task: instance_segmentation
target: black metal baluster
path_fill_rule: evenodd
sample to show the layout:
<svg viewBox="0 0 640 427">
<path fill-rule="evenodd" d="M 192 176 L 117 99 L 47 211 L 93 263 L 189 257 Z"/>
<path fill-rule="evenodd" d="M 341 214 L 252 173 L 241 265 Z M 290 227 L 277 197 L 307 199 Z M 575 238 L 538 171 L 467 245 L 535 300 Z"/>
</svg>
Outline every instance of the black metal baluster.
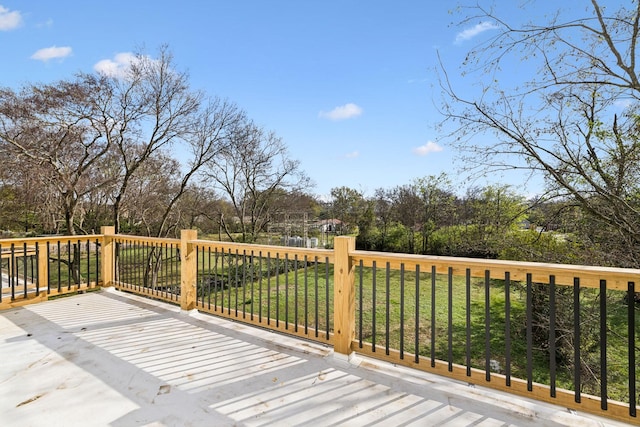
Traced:
<svg viewBox="0 0 640 427">
<path fill-rule="evenodd" d="M 69 239 L 67 242 L 67 272 L 68 270 L 67 279 L 68 289 L 70 292 L 71 288 L 71 284 L 72 270 L 73 268 L 71 258 L 71 242 Z"/>
<path fill-rule="evenodd" d="M 206 307 L 206 300 L 205 296 L 208 295 L 208 271 L 205 266 L 206 266 L 206 254 L 207 250 L 203 247 L 201 248 L 197 245 L 196 250 L 198 254 L 197 261 L 198 259 L 196 269 L 199 276 L 198 287 L 198 291 L 201 295 L 201 307 Z M 169 259 L 165 251 L 165 259 Z M 166 261 L 164 264 L 166 265 Z"/>
<path fill-rule="evenodd" d="M 130 272 L 131 282 L 131 286 L 136 289 L 140 284 L 140 279 L 144 266 L 144 262 L 139 261 L 141 249 L 140 247 L 140 243 L 138 242 L 129 241 L 129 245 L 128 246 L 132 248 L 130 253 L 131 257 L 131 264 L 128 265 Z"/>
<path fill-rule="evenodd" d="M 175 282 L 173 278 L 174 274 L 174 252 L 176 252 L 176 257 L 178 256 L 177 251 L 174 250 L 174 243 L 169 243 L 164 245 L 165 251 L 164 274 L 164 278 L 163 285 L 160 289 L 159 295 L 167 297 L 171 294 L 172 299 L 173 294 L 178 292 L 173 290 L 175 286 L 174 285 Z M 180 287 L 180 293 L 183 291 Z"/>
<path fill-rule="evenodd" d="M 123 272 L 125 276 L 125 282 L 128 288 L 133 288 L 136 278 L 136 274 L 137 269 L 131 267 L 136 263 L 134 258 L 135 254 L 135 245 L 129 240 L 124 241 L 124 247 L 126 248 L 127 258 L 127 263 L 124 267 Z"/>
<path fill-rule="evenodd" d="M 307 280 L 307 276 L 305 273 L 304 282 L 304 333 L 307 334 L 309 333 L 309 281 Z M 315 289 L 315 296 L 314 300 L 315 308 L 315 320 L 316 338 L 318 335 L 318 270 L 318 257 L 315 257 L 315 262 L 313 267 L 315 280 L 314 279 Z"/>
<path fill-rule="evenodd" d="M 364 261 L 360 260 L 358 269 L 359 273 L 359 283 L 358 308 L 359 306 L 358 314 L 359 318 L 358 327 L 358 334 L 359 348 L 363 348 L 363 279 L 363 262 Z"/>
<path fill-rule="evenodd" d="M 288 330 L 289 318 L 289 261 L 288 254 L 285 254 L 285 281 L 285 330 Z"/>
<path fill-rule="evenodd" d="M 295 298 L 294 311 L 294 315 L 296 319 L 295 324 L 294 331 L 298 332 L 300 322 L 299 318 L 300 313 L 298 308 L 300 296 L 300 292 L 299 287 L 300 281 L 298 277 L 298 254 L 295 257 L 295 268 L 296 272 L 295 279 L 295 293 L 294 300 Z M 304 264 L 302 267 L 302 272 L 304 279 L 306 288 L 307 274 L 308 268 L 307 270 L 308 259 L 306 255 L 304 257 Z M 305 324 L 305 333 L 307 333 L 307 328 Z"/>
<path fill-rule="evenodd" d="M 11 301 L 15 300 L 16 294 L 15 296 L 16 276 L 16 271 L 15 250 L 15 246 L 12 242 L 11 246 L 10 261 L 9 259 L 10 267 L 10 277 L 11 297 Z"/>
<path fill-rule="evenodd" d="M 465 275 L 465 293 L 466 321 L 466 365 L 466 375 L 471 377 L 471 270 L 467 267 Z"/>
<path fill-rule="evenodd" d="M 275 280 L 276 292 L 275 297 L 276 295 L 276 327 L 279 327 L 279 316 L 280 318 L 279 311 L 280 308 L 279 304 L 280 298 L 279 289 L 280 267 L 280 262 L 279 253 L 276 253 L 276 275 Z"/>
<path fill-rule="evenodd" d="M 419 364 L 419 340 L 420 320 L 419 316 L 420 298 L 420 267 L 417 263 L 415 274 L 415 340 L 414 347 L 415 351 L 414 362 Z"/>
<path fill-rule="evenodd" d="M 126 285 L 128 287 L 132 287 L 131 283 L 133 280 L 130 265 L 132 257 L 132 250 L 130 242 L 128 240 L 124 240 L 119 243 L 122 251 L 121 257 L 123 260 L 120 267 L 121 271 L 121 283 Z"/>
<path fill-rule="evenodd" d="M 575 402 L 580 403 L 581 401 L 581 360 L 580 349 L 581 341 L 580 298 L 580 278 L 574 278 L 573 285 L 573 306 L 574 338 L 574 395 Z"/>
<path fill-rule="evenodd" d="M 390 309 L 390 264 L 388 261 L 386 264 L 386 275 L 385 288 L 386 300 L 385 333 L 385 354 L 388 355 L 390 354 L 389 347 L 390 349 L 390 321 L 389 317 Z"/>
<path fill-rule="evenodd" d="M 377 289 L 376 291 L 377 273 L 377 267 L 375 259 L 372 264 L 372 352 L 376 352 L 376 313 L 377 315 L 376 299 Z"/>
<path fill-rule="evenodd" d="M 607 289 L 606 280 L 600 280 L 600 377 L 601 375 L 600 382 L 601 388 L 600 392 L 601 402 L 601 409 L 606 410 L 608 406 L 607 383 L 607 309 L 606 311 Z"/>
<path fill-rule="evenodd" d="M 298 306 L 299 302 L 299 273 L 298 256 L 297 253 L 294 257 L 294 268 L 295 272 L 294 279 L 294 319 L 295 317 L 294 331 L 298 333 L 299 327 L 299 310 Z M 304 255 L 304 264 L 306 267 L 307 261 L 307 255 Z"/>
<path fill-rule="evenodd" d="M 236 248 L 234 259 L 235 273 L 234 285 L 235 309 L 235 316 L 237 319 L 238 315 L 238 305 L 239 293 L 238 289 L 239 279 L 239 252 Z"/>
<path fill-rule="evenodd" d="M 637 416 L 636 411 L 636 369 L 637 369 L 635 353 L 635 337 L 636 333 L 635 328 L 635 282 L 628 282 L 627 300 L 628 316 L 628 355 L 629 385 L 629 412 L 630 416 L 635 417 Z"/>
<path fill-rule="evenodd" d="M 77 284 L 79 290 L 81 287 L 82 282 L 81 273 L 81 258 L 82 260 L 81 251 L 81 243 L 79 239 L 77 242 L 77 253 L 78 259 L 76 260 L 77 264 L 78 283 Z M 74 259 L 76 254 L 76 248 L 74 244 Z"/>
<path fill-rule="evenodd" d="M 231 248 L 228 252 L 228 268 L 226 277 L 228 285 L 227 290 L 228 288 L 227 297 L 227 313 L 230 317 L 231 313 L 231 301 L 232 285 L 233 265 L 234 261 Z"/>
<path fill-rule="evenodd" d="M 511 350 L 512 352 L 511 343 L 511 303 L 510 280 L 510 272 L 505 272 L 505 354 L 505 383 L 507 387 L 511 386 Z"/>
<path fill-rule="evenodd" d="M 181 285 L 181 274 L 180 270 L 181 266 L 180 244 L 175 244 L 171 243 L 169 246 L 171 255 L 170 264 L 172 267 L 171 277 L 170 280 L 167 280 L 167 284 L 170 284 L 172 298 L 175 296 L 176 301 L 180 299 L 179 294 L 183 293 L 182 292 Z"/>
<path fill-rule="evenodd" d="M 431 347 L 430 351 L 431 363 L 431 367 L 435 367 L 435 348 L 436 326 L 436 266 L 432 266 L 431 271 Z"/>
<path fill-rule="evenodd" d="M 139 243 L 141 250 L 142 255 L 138 262 L 137 268 L 139 272 L 139 275 L 137 283 L 139 288 L 145 290 L 149 285 L 149 277 L 151 273 L 151 267 L 150 263 L 151 261 L 149 251 L 150 253 L 150 244 L 147 242 L 141 242 Z"/>
<path fill-rule="evenodd" d="M 267 254 L 267 310 L 267 324 L 270 325 L 270 321 L 271 317 L 270 315 L 271 311 L 271 269 L 270 264 L 271 266 L 271 259 L 269 251 Z"/>
<path fill-rule="evenodd" d="M 40 258 L 39 257 L 40 250 L 40 246 L 38 242 L 36 242 L 35 245 L 35 260 L 36 262 L 32 264 L 32 276 L 34 276 L 35 276 L 36 291 L 35 290 L 36 296 L 38 296 L 40 291 L 39 291 L 41 283 L 40 279 L 39 268 L 35 268 L 35 275 L 34 274 L 33 269 L 33 265 L 36 263 L 39 263 Z M 0 282 L 0 302 L 1 300 L 1 291 L 2 285 L 0 280 Z M 0 249 L 0 254 L 1 252 L 1 247 Z M 1 265 L 0 268 L 1 270 Z"/>
<path fill-rule="evenodd" d="M 96 260 L 95 258 L 96 271 L 95 278 L 96 276 L 95 284 L 96 282 L 96 286 L 100 281 L 101 276 L 100 275 L 101 271 L 100 256 L 100 247 L 98 244 L 98 239 L 94 242 L 95 248 L 95 252 Z M 115 270 L 114 273 L 115 275 Z"/>
<path fill-rule="evenodd" d="M 259 273 L 258 284 L 259 292 L 258 290 L 259 300 L 259 305 L 258 303 L 259 309 L 259 314 L 258 319 L 260 324 L 262 321 L 262 306 L 263 296 L 262 292 L 263 278 L 263 271 L 262 264 L 263 260 L 262 251 L 259 251 Z"/>
<path fill-rule="evenodd" d="M 330 334 L 330 304 L 329 293 L 330 295 L 329 288 L 329 261 L 327 257 L 325 257 L 325 263 L 324 261 L 325 267 L 325 307 L 326 339 L 329 340 Z"/>
<path fill-rule="evenodd" d="M 23 284 L 24 296 L 26 299 L 28 291 L 27 286 L 28 276 L 27 278 L 28 273 L 27 258 L 27 246 L 26 242 L 24 243 L 23 244 L 23 258 L 22 256 L 23 262 Z"/>
<path fill-rule="evenodd" d="M 245 306 L 247 301 L 247 250 L 242 250 L 242 319 L 246 319 L 247 315 L 246 314 L 247 311 Z"/>
<path fill-rule="evenodd" d="M 91 287 L 91 270 L 90 266 L 91 254 L 91 246 L 90 248 L 91 243 L 88 239 L 86 243 L 87 261 L 86 271 L 87 277 L 87 288 Z M 96 284 L 97 286 L 97 281 Z"/>
<path fill-rule="evenodd" d="M 405 281 L 405 270 L 404 263 L 401 263 L 400 268 L 400 339 L 399 343 L 400 351 L 400 359 L 403 360 L 404 358 L 404 305 Z"/>
<path fill-rule="evenodd" d="M 59 293 L 61 290 L 61 243 L 59 239 L 57 242 L 57 269 L 58 275 L 57 279 L 58 283 L 58 287 L 57 289 Z"/>
<path fill-rule="evenodd" d="M 527 273 L 526 278 L 526 296 L 527 300 L 526 307 L 526 333 L 527 347 L 526 351 L 527 355 L 527 366 L 526 370 L 527 374 L 527 390 L 531 392 L 533 388 L 532 383 L 532 366 L 533 338 L 532 334 L 533 310 L 533 292 L 532 277 L 531 273 Z"/>
<path fill-rule="evenodd" d="M 453 268 L 449 266 L 448 271 L 448 314 L 447 312 L 448 320 L 448 361 L 448 371 L 451 372 L 453 371 L 453 312 Z"/>
<path fill-rule="evenodd" d="M 491 320 L 490 301 L 490 271 L 485 269 L 485 380 L 490 382 L 491 378 L 491 362 L 490 329 Z"/>
<path fill-rule="evenodd" d="M 164 293 L 162 287 L 160 290 L 160 295 L 164 294 L 166 296 L 170 286 L 173 287 L 173 254 L 174 252 L 173 247 L 173 243 L 169 243 L 164 246 L 164 255 L 165 259 L 164 268 Z M 202 251 L 202 262 L 204 268 L 204 251 Z M 182 293 L 182 288 L 179 292 Z"/>
<path fill-rule="evenodd" d="M 131 257 L 132 263 L 128 266 L 131 270 L 132 281 L 132 287 L 137 288 L 141 287 L 141 277 L 143 277 L 143 270 L 145 269 L 144 260 L 144 245 L 140 242 L 129 241 L 132 248 Z"/>
<path fill-rule="evenodd" d="M 250 253 L 249 269 L 249 273 L 250 293 L 250 308 L 249 306 L 250 312 L 250 320 L 253 321 L 254 319 L 254 311 L 255 303 L 254 305 L 255 295 L 255 281 L 256 277 L 255 272 L 255 254 L 252 249 Z"/>
<path fill-rule="evenodd" d="M 214 274 L 215 274 L 214 281 L 215 286 L 214 303 L 214 309 L 217 313 L 218 310 L 223 315 L 224 297 L 224 293 L 225 279 L 224 274 L 225 264 L 225 249 L 216 247 L 215 252 L 215 259 L 214 263 L 215 267 Z"/>
<path fill-rule="evenodd" d="M 550 310 L 549 315 L 549 346 L 550 368 L 550 396 L 556 398 L 556 372 L 557 368 L 556 363 L 556 289 L 555 276 L 550 274 L 549 283 L 549 306 Z"/>
<path fill-rule="evenodd" d="M 206 257 L 207 272 L 208 281 L 207 288 L 207 307 L 210 311 L 211 307 L 211 287 L 212 283 L 211 278 L 211 247 L 207 247 L 207 259 Z M 215 284 L 215 276 L 214 278 L 214 286 Z M 214 303 L 214 308 L 215 306 L 215 301 Z M 215 271 L 214 269 L 214 273 L 215 275 Z M 214 255 L 215 257 L 215 252 Z"/>
<path fill-rule="evenodd" d="M 242 315 L 243 319 L 246 318 L 246 287 L 247 273 L 246 269 L 247 261 L 247 257 L 246 250 L 243 250 L 243 256 L 242 279 L 242 290 L 243 288 L 242 295 L 243 296 L 242 303 Z"/>
</svg>

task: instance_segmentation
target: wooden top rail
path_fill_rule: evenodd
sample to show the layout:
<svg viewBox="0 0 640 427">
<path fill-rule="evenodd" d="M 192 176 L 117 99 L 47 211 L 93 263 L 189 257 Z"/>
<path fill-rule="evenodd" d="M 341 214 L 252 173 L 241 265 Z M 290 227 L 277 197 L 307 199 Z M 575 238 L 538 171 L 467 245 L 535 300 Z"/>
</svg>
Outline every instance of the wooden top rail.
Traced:
<svg viewBox="0 0 640 427">
<path fill-rule="evenodd" d="M 554 276 L 557 285 L 573 286 L 575 277 L 579 279 L 581 287 L 598 288 L 601 280 L 606 280 L 608 289 L 627 291 L 629 282 L 640 283 L 640 269 L 630 269 L 606 267 L 512 261 L 488 259 L 400 254 L 363 251 L 354 251 L 350 254 L 356 266 L 362 260 L 363 266 L 371 267 L 375 260 L 377 268 L 385 268 L 387 263 L 395 270 L 400 269 L 401 263 L 410 268 L 419 265 L 421 273 L 430 273 L 432 266 L 436 266 L 436 272 L 440 274 L 447 274 L 451 267 L 454 275 L 465 275 L 468 268 L 472 277 L 485 277 L 485 272 L 490 271 L 490 278 L 504 280 L 507 271 L 512 281 L 526 281 L 527 274 L 531 274 L 533 283 L 548 283 L 550 276 Z"/>
<path fill-rule="evenodd" d="M 299 260 L 305 256 L 313 260 L 318 256 L 318 262 L 324 262 L 327 257 L 329 263 L 334 263 L 334 251 L 326 249 L 306 248 L 286 246 L 266 245 L 227 242 L 203 240 L 194 240 L 189 242 L 199 248 L 216 250 L 238 250 L 239 252 L 246 251 L 247 253 L 252 252 L 255 254 L 261 252 L 263 257 L 270 253 L 286 254 L 292 257 L 297 255 Z"/>
<path fill-rule="evenodd" d="M 64 242 L 75 242 L 79 241 L 83 242 L 99 240 L 102 240 L 104 236 L 98 234 L 96 235 L 80 235 L 58 236 L 39 237 L 27 238 L 18 238 L 0 239 L 0 247 L 4 248 L 9 247 L 13 244 L 15 248 L 22 247 L 25 243 L 29 246 L 34 246 L 37 242 L 38 244 Z"/>
<path fill-rule="evenodd" d="M 116 242 L 123 242 L 128 241 L 149 243 L 158 245 L 165 244 L 179 245 L 181 241 L 180 239 L 170 238 L 146 237 L 142 236 L 131 235 L 117 234 L 112 235 L 108 235 L 104 236 L 112 239 Z"/>
</svg>

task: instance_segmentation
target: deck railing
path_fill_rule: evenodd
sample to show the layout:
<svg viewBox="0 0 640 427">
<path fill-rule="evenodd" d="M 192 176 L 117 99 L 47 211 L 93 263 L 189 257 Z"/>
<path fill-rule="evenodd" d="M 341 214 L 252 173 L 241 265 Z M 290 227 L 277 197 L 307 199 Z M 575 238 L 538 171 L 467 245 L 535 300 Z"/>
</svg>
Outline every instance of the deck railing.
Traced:
<svg viewBox="0 0 640 427">
<path fill-rule="evenodd" d="M 40 301 L 52 296 L 95 288 L 101 280 L 101 271 L 103 260 L 100 250 L 103 235 L 89 235 L 87 236 L 58 236 L 45 238 L 5 239 L 0 240 L 0 267 L 1 271 L 0 290 L 0 308 Z"/>
<path fill-rule="evenodd" d="M 100 235 L 1 240 L 3 281 L 0 308 L 43 300 L 50 296 L 108 286 L 173 303 L 188 311 L 193 309 L 331 345 L 336 355 L 348 358 L 357 353 L 464 381 L 639 425 L 637 406 L 639 397 L 637 357 L 640 331 L 639 306 L 634 302 L 640 270 L 355 251 L 354 238 L 336 237 L 333 250 L 254 245 L 198 240 L 196 231 L 184 230 L 180 239 L 158 239 L 114 234 L 112 227 L 104 227 Z"/>
</svg>

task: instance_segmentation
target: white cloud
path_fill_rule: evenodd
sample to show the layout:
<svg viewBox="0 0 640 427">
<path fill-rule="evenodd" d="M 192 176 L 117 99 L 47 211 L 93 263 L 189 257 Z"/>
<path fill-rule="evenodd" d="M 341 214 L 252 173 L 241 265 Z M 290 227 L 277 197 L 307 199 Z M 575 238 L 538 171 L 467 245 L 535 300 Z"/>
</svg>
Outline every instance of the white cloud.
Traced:
<svg viewBox="0 0 640 427">
<path fill-rule="evenodd" d="M 53 47 L 44 48 L 37 51 L 31 56 L 31 59 L 40 60 L 46 62 L 52 59 L 63 58 L 70 56 L 72 52 L 72 48 L 67 46 L 63 47 L 51 46 Z"/>
<path fill-rule="evenodd" d="M 362 108 L 357 105 L 352 103 L 349 103 L 342 106 L 339 106 L 328 112 L 322 111 L 318 115 L 319 117 L 335 121 L 348 119 L 351 118 L 356 117 L 361 115 L 363 111 Z"/>
<path fill-rule="evenodd" d="M 113 59 L 105 59 L 98 62 L 94 65 L 94 70 L 100 73 L 108 76 L 121 78 L 124 77 L 131 63 L 136 60 L 136 56 L 129 52 L 125 52 L 116 54 Z"/>
<path fill-rule="evenodd" d="M 429 154 L 430 153 L 439 152 L 443 151 L 443 147 L 432 141 L 428 141 L 425 145 L 420 146 L 413 149 L 413 153 L 419 156 L 425 156 Z"/>
<path fill-rule="evenodd" d="M 455 43 L 460 43 L 467 40 L 471 39 L 476 36 L 484 32 L 490 30 L 497 29 L 500 27 L 492 22 L 485 21 L 478 24 L 471 28 L 466 29 L 456 35 Z"/>
<path fill-rule="evenodd" d="M 6 8 L 0 5 L 0 31 L 7 31 L 12 30 L 21 26 L 22 22 L 22 17 L 19 11 L 10 11 Z"/>
<path fill-rule="evenodd" d="M 350 158 L 355 158 L 359 157 L 360 153 L 357 151 L 353 151 L 353 152 L 345 154 L 345 156 L 344 157 L 349 159 Z"/>
</svg>

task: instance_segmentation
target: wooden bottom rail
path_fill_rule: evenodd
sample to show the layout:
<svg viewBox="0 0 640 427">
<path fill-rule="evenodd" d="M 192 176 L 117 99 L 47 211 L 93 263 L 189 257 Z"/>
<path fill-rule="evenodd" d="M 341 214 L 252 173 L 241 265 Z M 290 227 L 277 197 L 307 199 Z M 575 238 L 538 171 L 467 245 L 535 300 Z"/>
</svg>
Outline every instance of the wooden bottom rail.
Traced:
<svg viewBox="0 0 640 427">
<path fill-rule="evenodd" d="M 36 296 L 35 292 L 26 294 L 26 297 L 21 295 L 19 298 L 12 300 L 3 296 L 2 302 L 0 302 L 0 310 L 4 310 L 18 307 L 26 305 L 38 303 L 46 301 L 48 297 L 46 291 L 42 291 Z"/>
<path fill-rule="evenodd" d="M 363 343 L 363 347 L 359 348 L 359 341 L 355 340 L 351 343 L 353 351 L 372 358 L 451 378 L 455 380 L 481 386 L 548 403 L 636 425 L 640 425 L 640 418 L 631 416 L 629 412 L 629 405 L 625 403 L 611 400 L 607 400 L 608 410 L 601 409 L 601 398 L 581 393 L 581 403 L 576 402 L 574 392 L 569 390 L 556 389 L 556 398 L 550 396 L 550 387 L 542 384 L 533 383 L 532 391 L 527 390 L 527 381 L 511 377 L 510 386 L 506 386 L 506 375 L 491 372 L 490 382 L 486 378 L 486 371 L 474 368 L 471 369 L 471 375 L 467 377 L 467 366 L 453 364 L 451 372 L 449 368 L 449 362 L 435 359 L 433 367 L 429 356 L 420 356 L 418 364 L 415 360 L 415 355 L 405 352 L 404 357 L 400 359 L 400 351 L 389 349 L 389 355 L 385 355 L 386 349 L 378 347 L 373 351 L 370 343 Z"/>
<path fill-rule="evenodd" d="M 208 307 L 199 302 L 195 308 L 199 311 L 254 326 L 309 340 L 333 346 L 334 334 L 330 332 L 328 336 L 326 330 L 318 330 L 316 335 L 316 329 L 308 326 L 306 327 L 307 333 L 304 325 L 297 324 L 297 331 L 294 323 L 281 320 L 277 321 L 273 318 L 268 318 L 264 316 L 260 319 L 257 313 L 253 313 L 253 319 L 251 313 L 238 310 L 237 315 L 235 308 L 229 313 L 227 307 L 214 306 Z"/>
<path fill-rule="evenodd" d="M 165 291 L 145 287 L 138 285 L 134 285 L 122 282 L 113 281 L 111 284 L 115 289 L 122 291 L 140 295 L 154 299 L 160 300 L 168 303 L 175 304 L 180 304 L 180 295 Z"/>
<path fill-rule="evenodd" d="M 35 287 L 29 289 L 29 291 L 26 295 L 21 292 L 13 301 L 8 294 L 3 294 L 2 299 L 0 302 L 0 310 L 3 310 L 17 307 L 46 301 L 50 298 L 60 296 L 97 289 L 101 287 L 101 283 L 91 282 L 92 283 L 68 286 L 61 287 L 60 291 L 56 288 L 47 291 L 46 288 L 41 288 L 39 292 L 36 295 Z M 3 290 L 6 291 L 7 287 Z"/>
</svg>

